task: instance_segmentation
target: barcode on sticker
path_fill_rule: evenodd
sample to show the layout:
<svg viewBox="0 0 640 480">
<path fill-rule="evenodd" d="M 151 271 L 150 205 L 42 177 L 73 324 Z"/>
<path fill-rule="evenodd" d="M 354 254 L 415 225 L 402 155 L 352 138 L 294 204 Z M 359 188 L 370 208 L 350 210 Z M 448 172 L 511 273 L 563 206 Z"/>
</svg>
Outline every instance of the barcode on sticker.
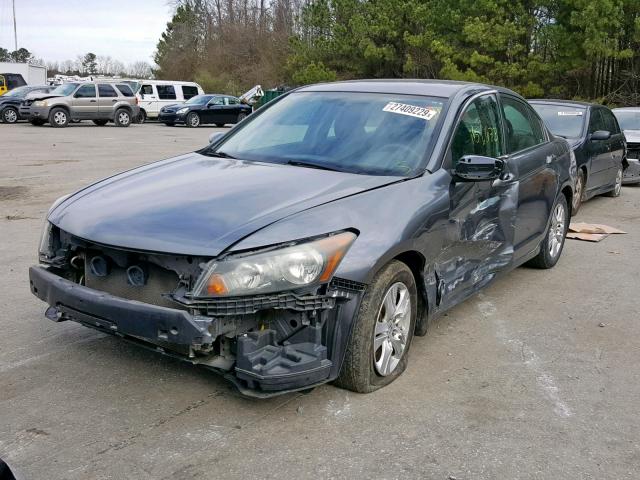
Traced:
<svg viewBox="0 0 640 480">
<path fill-rule="evenodd" d="M 389 102 L 383 109 L 383 111 L 405 115 L 423 119 L 428 121 L 434 118 L 438 113 L 437 109 L 429 107 L 422 107 L 394 102 Z"/>
</svg>

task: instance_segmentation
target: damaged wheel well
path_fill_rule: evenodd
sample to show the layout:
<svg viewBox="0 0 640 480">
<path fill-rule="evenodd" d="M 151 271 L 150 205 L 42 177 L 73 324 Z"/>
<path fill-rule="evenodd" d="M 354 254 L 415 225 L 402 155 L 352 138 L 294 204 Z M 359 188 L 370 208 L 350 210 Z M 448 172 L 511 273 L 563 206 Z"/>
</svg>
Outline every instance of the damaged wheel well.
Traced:
<svg viewBox="0 0 640 480">
<path fill-rule="evenodd" d="M 427 304 L 427 295 L 424 277 L 424 272 L 426 261 L 422 254 L 416 251 L 408 251 L 398 255 L 394 259 L 402 262 L 407 265 L 413 274 L 416 284 L 418 292 L 418 306 L 415 330 L 415 334 L 419 336 L 426 334 L 428 324 L 427 313 L 428 315 Z"/>
<path fill-rule="evenodd" d="M 573 204 L 572 205 L 573 192 L 572 188 L 568 185 L 562 189 L 561 193 L 565 196 L 567 203 L 569 209 L 571 209 Z"/>
</svg>

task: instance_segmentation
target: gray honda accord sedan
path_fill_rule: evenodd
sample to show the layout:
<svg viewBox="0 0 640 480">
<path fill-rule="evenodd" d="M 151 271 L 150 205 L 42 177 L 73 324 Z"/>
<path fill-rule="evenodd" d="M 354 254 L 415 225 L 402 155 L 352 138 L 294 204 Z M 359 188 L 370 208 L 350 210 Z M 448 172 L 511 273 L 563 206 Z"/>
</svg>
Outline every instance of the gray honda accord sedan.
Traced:
<svg viewBox="0 0 640 480">
<path fill-rule="evenodd" d="M 576 172 L 575 160 L 566 141 L 552 136 L 536 113 L 520 96 L 506 89 L 478 84 L 441 81 L 373 81 L 334 82 L 298 88 L 271 102 L 202 150 L 137 168 L 106 179 L 56 201 L 47 215 L 39 250 L 40 265 L 30 268 L 31 291 L 49 305 L 45 317 L 57 322 L 71 320 L 221 373 L 245 395 L 263 397 L 331 382 L 356 392 L 370 392 L 390 383 L 406 369 L 412 338 L 426 334 L 433 319 L 490 283 L 498 275 L 525 263 L 538 268 L 553 268 L 562 253 Z"/>
</svg>

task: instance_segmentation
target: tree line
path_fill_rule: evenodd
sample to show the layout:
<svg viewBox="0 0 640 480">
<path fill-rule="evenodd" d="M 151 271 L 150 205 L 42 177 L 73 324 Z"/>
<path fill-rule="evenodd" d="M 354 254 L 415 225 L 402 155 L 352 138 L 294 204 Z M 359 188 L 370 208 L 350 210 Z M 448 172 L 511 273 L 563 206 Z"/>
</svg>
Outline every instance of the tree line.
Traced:
<svg viewBox="0 0 640 480">
<path fill-rule="evenodd" d="M 329 80 L 361 78 L 438 78 L 485 82 L 509 87 L 528 97 L 555 97 L 592 100 L 615 105 L 636 105 L 640 103 L 640 1 L 636 0 L 177 0 L 176 13 L 158 43 L 155 57 L 157 78 L 178 78 L 198 81 L 205 89 L 238 93 L 258 83 L 266 87 L 303 84 Z"/>
</svg>

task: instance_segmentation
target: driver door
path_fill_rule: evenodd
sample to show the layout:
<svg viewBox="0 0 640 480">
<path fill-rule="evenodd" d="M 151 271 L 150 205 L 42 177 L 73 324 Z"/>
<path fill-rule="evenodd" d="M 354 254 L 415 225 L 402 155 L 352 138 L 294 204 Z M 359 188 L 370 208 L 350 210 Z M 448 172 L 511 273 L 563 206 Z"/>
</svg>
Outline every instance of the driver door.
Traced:
<svg viewBox="0 0 640 480">
<path fill-rule="evenodd" d="M 495 158 L 503 156 L 505 143 L 498 102 L 495 93 L 487 93 L 476 97 L 469 102 L 458 119 L 443 166 L 452 173 L 449 194 L 448 242 L 436 261 L 435 269 L 438 280 L 438 303 L 445 308 L 455 305 L 477 291 L 493 279 L 496 273 L 512 262 L 515 212 L 515 203 L 517 199 L 517 185 L 505 171 L 500 179 L 471 182 L 459 181 L 453 174 L 459 159 L 466 155 L 478 155 Z"/>
</svg>

